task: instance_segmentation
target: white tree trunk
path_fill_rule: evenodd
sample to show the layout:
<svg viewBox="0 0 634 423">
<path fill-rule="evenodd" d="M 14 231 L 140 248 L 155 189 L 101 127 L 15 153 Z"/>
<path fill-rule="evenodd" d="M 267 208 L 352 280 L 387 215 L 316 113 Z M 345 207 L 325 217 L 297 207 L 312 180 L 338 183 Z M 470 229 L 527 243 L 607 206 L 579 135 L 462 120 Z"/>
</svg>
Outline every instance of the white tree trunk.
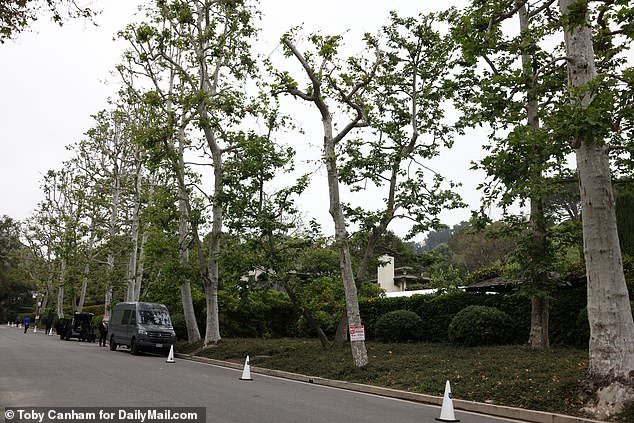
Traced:
<svg viewBox="0 0 634 423">
<path fill-rule="evenodd" d="M 113 242 L 117 232 L 117 226 L 119 210 L 119 206 L 121 191 L 121 178 L 118 165 L 115 163 L 113 171 L 114 178 L 113 185 L 113 189 L 110 206 L 109 239 Z M 113 250 L 109 248 L 107 259 L 108 278 L 105 295 L 104 304 L 104 315 L 109 319 L 111 315 L 112 283 L 113 283 L 112 278 L 114 277 L 115 263 L 115 255 Z"/>
<path fill-rule="evenodd" d="M 87 262 L 84 267 L 84 270 L 82 278 L 82 283 L 81 287 L 80 296 L 77 307 L 77 312 L 82 312 L 85 301 L 86 292 L 87 288 L 88 280 L 88 275 L 90 271 L 90 264 Z"/>
<path fill-rule="evenodd" d="M 580 184 L 584 246 L 587 276 L 588 312 L 590 331 L 588 381 L 597 395 L 592 409 L 599 417 L 605 417 L 619 410 L 626 401 L 634 399 L 634 324 L 624 277 L 616 221 L 610 169 L 607 151 L 600 140 L 592 139 L 589 135 L 575 140 L 577 165 Z M 590 105 L 593 99 L 588 85 L 597 75 L 594 62 L 595 58 L 589 18 L 587 12 L 584 20 L 567 26 L 565 30 L 565 41 L 568 60 L 568 76 L 571 87 L 577 93 L 576 104 L 585 109 Z M 572 7 L 580 8 L 580 2 L 573 0 L 559 0 L 562 16 L 567 17 Z"/>
<path fill-rule="evenodd" d="M 185 186 L 184 173 L 185 166 L 184 159 L 184 133 L 180 130 L 178 140 L 178 162 L 176 172 L 176 176 L 179 188 L 179 248 L 180 262 L 182 266 L 187 266 L 189 262 L 188 235 L 189 219 L 189 194 Z M 201 337 L 194 310 L 190 282 L 189 280 L 181 285 L 181 297 L 188 338 L 189 343 L 200 341 Z"/>
<path fill-rule="evenodd" d="M 80 312 L 82 311 L 84 306 L 89 274 L 90 270 L 90 264 L 92 251 L 94 247 L 95 237 L 95 222 L 92 218 L 90 228 L 90 236 L 87 248 L 88 252 L 87 251 L 86 263 L 84 267 L 84 272 L 83 276 L 79 302 L 78 304 L 77 311 Z"/>
<path fill-rule="evenodd" d="M 357 290 L 352 269 L 352 262 L 349 249 L 348 236 L 345 220 L 342 209 L 339 192 L 339 182 L 337 166 L 337 159 L 333 137 L 332 120 L 329 114 L 322 120 L 324 131 L 324 152 L 328 178 L 330 211 L 335 228 L 335 239 L 339 255 L 340 268 L 344 285 L 348 326 L 360 326 L 361 322 Z M 367 350 L 364 341 L 351 341 L 351 347 L 354 364 L 357 368 L 366 366 L 368 362 Z"/>
<path fill-rule="evenodd" d="M 141 197 L 140 199 L 142 177 L 141 174 L 141 162 L 139 149 L 138 146 L 135 156 L 136 167 L 135 178 L 135 202 L 132 216 L 131 227 L 131 241 L 132 247 L 130 252 L 127 276 L 127 283 L 128 287 L 127 292 L 127 301 L 131 302 L 136 301 L 135 296 L 136 292 L 137 268 L 139 249 L 140 217 Z"/>
<path fill-rule="evenodd" d="M 142 237 L 141 244 L 139 250 L 139 257 L 137 267 L 136 281 L 135 286 L 134 301 L 140 301 L 141 290 L 143 279 L 144 265 L 145 263 L 144 248 L 148 238 L 148 233 L 144 230 Z"/>
<path fill-rule="evenodd" d="M 216 153 L 212 147 L 212 152 L 214 167 L 214 196 L 212 210 L 212 227 L 208 260 L 208 268 L 207 278 L 204 278 L 204 283 L 207 308 L 206 331 L 204 344 L 217 343 L 221 341 L 219 325 L 219 310 L 217 293 L 219 284 L 219 266 L 218 259 L 220 252 L 220 237 L 222 232 L 223 208 L 216 197 L 222 193 L 222 158 L 217 146 L 214 141 L 211 145 L 215 145 Z"/>
<path fill-rule="evenodd" d="M 66 269 L 66 260 L 62 257 L 60 265 L 60 272 L 58 289 L 57 304 L 57 313 L 59 319 L 64 317 L 63 307 L 64 299 L 64 288 Z"/>
</svg>

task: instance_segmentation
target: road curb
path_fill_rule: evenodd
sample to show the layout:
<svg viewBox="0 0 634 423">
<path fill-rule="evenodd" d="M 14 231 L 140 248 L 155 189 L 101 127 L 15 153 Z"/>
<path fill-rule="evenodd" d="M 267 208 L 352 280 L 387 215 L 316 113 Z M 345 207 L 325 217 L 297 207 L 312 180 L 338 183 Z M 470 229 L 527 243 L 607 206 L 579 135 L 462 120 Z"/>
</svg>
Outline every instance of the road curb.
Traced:
<svg viewBox="0 0 634 423">
<path fill-rule="evenodd" d="M 341 381 L 283 371 L 250 366 L 251 373 L 260 374 L 331 387 L 383 396 L 426 404 L 441 406 L 443 398 L 429 395 L 369 385 Z M 523 409 L 469 401 L 453 399 L 453 407 L 458 410 L 499 417 L 509 418 L 534 423 L 605 423 L 600 421 L 565 415 Z M 236 363 L 185 354 L 177 353 L 177 358 L 241 370 L 243 369 L 243 365 Z"/>
</svg>

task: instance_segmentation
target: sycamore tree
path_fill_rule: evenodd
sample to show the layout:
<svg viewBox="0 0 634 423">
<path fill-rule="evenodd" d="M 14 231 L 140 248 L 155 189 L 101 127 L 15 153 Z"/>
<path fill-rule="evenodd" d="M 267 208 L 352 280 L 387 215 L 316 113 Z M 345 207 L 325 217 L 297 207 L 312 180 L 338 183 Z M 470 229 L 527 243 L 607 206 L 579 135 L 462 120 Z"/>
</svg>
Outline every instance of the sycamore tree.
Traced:
<svg viewBox="0 0 634 423">
<path fill-rule="evenodd" d="M 559 0 L 559 6 L 564 34 L 570 104 L 561 115 L 568 136 L 575 153 L 581 194 L 584 249 L 588 286 L 588 316 L 590 327 L 589 366 L 587 378 L 589 392 L 596 394 L 591 405 L 596 415 L 605 416 L 617 411 L 629 400 L 634 399 L 634 327 L 618 238 L 607 141 L 613 132 L 621 132 L 624 122 L 631 118 L 631 102 L 625 102 L 625 109 L 616 107 L 624 103 L 615 100 L 623 97 L 618 87 L 631 87 L 632 69 L 612 69 L 601 66 L 627 48 L 634 33 L 634 10 L 629 2 L 605 2 L 593 8 L 588 1 L 572 0 Z M 600 69 L 604 72 L 600 76 L 596 69 Z"/>
<path fill-rule="evenodd" d="M 314 238 L 306 236 L 295 202 L 308 184 L 308 175 L 302 175 L 292 184 L 279 187 L 281 174 L 289 175 L 294 169 L 294 150 L 274 142 L 279 129 L 291 126 L 287 118 L 280 114 L 277 108 L 269 106 L 267 98 L 263 97 L 260 103 L 263 108 L 263 124 L 268 130 L 262 135 L 252 132 L 247 133 L 228 157 L 226 163 L 226 188 L 224 194 L 227 198 L 226 224 L 230 235 L 234 241 L 224 253 L 222 261 L 226 264 L 225 275 L 232 275 L 229 279 L 238 281 L 240 291 L 247 291 L 253 287 L 251 282 L 266 279 L 265 289 L 275 287 L 283 289 L 308 326 L 317 336 L 326 350 L 331 344 L 318 319 L 312 297 L 303 289 L 322 276 L 306 267 L 304 258 L 316 249 Z"/>
<path fill-rule="evenodd" d="M 35 289 L 34 284 L 35 280 L 29 280 L 23 276 L 26 274 L 20 272 L 20 263 L 21 251 L 27 249 L 20 241 L 21 230 L 19 223 L 7 216 L 0 216 L 0 318 L 4 323 L 15 316 L 9 314 L 14 312 L 22 306 L 29 304 L 32 300 L 31 292 Z"/>
<path fill-rule="evenodd" d="M 390 16 L 390 23 L 382 28 L 378 42 L 385 45 L 382 52 L 383 59 L 378 68 L 376 77 L 372 82 L 370 121 L 373 134 L 346 141 L 340 156 L 340 179 L 356 193 L 370 189 L 382 194 L 382 204 L 374 209 L 345 204 L 345 211 L 350 221 L 358 225 L 366 240 L 364 251 L 355 275 L 357 284 L 366 280 L 379 241 L 394 221 L 402 219 L 411 223 L 408 239 L 441 224 L 438 217 L 441 211 L 463 206 L 458 195 L 451 190 L 456 185 L 446 182 L 443 176 L 430 168 L 429 162 L 440 153 L 440 147 L 450 147 L 452 143 L 450 124 L 445 117 L 446 104 L 452 93 L 448 80 L 452 66 L 453 44 L 450 36 L 440 34 L 438 16 L 432 14 L 403 18 L 392 12 Z M 337 341 L 345 340 L 345 319 L 338 332 Z"/>
<path fill-rule="evenodd" d="M 441 211 L 462 206 L 458 195 L 450 190 L 455 185 L 446 182 L 442 175 L 435 172 L 427 165 L 431 159 L 439 155 L 441 147 L 450 147 L 452 143 L 451 127 L 445 116 L 445 109 L 452 92 L 448 78 L 452 65 L 453 45 L 450 37 L 441 35 L 437 27 L 439 17 L 433 14 L 402 18 L 392 11 L 389 25 L 383 27 L 378 41 L 385 45 L 382 52 L 383 57 L 372 85 L 370 124 L 374 133 L 372 137 L 360 137 L 345 143 L 341 157 L 341 180 L 350 186 L 355 193 L 374 187 L 384 193 L 381 207 L 373 211 L 363 207 L 346 206 L 347 216 L 367 233 L 367 247 L 357 271 L 357 279 L 365 279 L 377 243 L 392 222 L 399 219 L 411 222 L 412 226 L 406 238 L 410 238 L 440 224 L 438 216 Z"/>
<path fill-rule="evenodd" d="M 459 93 L 455 101 L 464 114 L 461 124 L 469 126 L 488 125 L 491 129 L 489 145 L 484 148 L 490 152 L 476 167 L 486 171 L 487 180 L 482 186 L 487 202 L 497 200 L 505 208 L 517 201 L 530 207 L 529 222 L 513 219 L 520 232 L 516 257 L 521 263 L 520 278 L 527 281 L 524 288 L 530 293 L 532 306 L 529 342 L 532 348 L 549 348 L 548 326 L 549 316 L 549 297 L 554 285 L 551 275 L 554 269 L 552 245 L 547 218 L 548 214 L 544 199 L 555 189 L 552 177 L 565 167 L 564 158 L 570 147 L 554 137 L 552 128 L 546 123 L 563 96 L 564 66 L 560 45 L 549 46 L 548 40 L 558 29 L 556 18 L 549 14 L 541 13 L 553 2 L 540 2 L 533 4 L 501 0 L 483 3 L 474 1 L 471 6 L 453 16 L 452 31 L 461 48 L 462 56 L 462 69 L 457 80 Z"/>
<path fill-rule="evenodd" d="M 138 53 L 136 60 L 146 71 L 151 83 L 155 80 L 154 76 L 167 68 L 171 68 L 178 79 L 178 89 L 169 100 L 190 116 L 188 123 L 200 141 L 199 148 L 212 163 L 212 193 L 208 196 L 211 207 L 209 247 L 203 272 L 203 284 L 205 292 L 207 309 L 205 345 L 221 342 L 218 311 L 219 260 L 224 210 L 222 199 L 224 184 L 224 161 L 228 152 L 235 148 L 235 143 L 242 138 L 241 126 L 248 117 L 251 105 L 245 94 L 246 82 L 255 72 L 255 63 L 251 56 L 249 43 L 256 34 L 254 23 L 256 12 L 250 2 L 200 1 L 161 1 L 154 3 L 147 11 L 147 21 L 127 28 L 124 36 Z"/>
<path fill-rule="evenodd" d="M 125 269 L 128 262 L 124 256 L 129 254 L 130 248 L 128 241 L 130 232 L 128 223 L 131 219 L 128 211 L 134 208 L 132 197 L 134 190 L 134 147 L 131 142 L 131 123 L 127 114 L 116 107 L 112 110 L 103 110 L 94 115 L 94 124 L 86 133 L 85 139 L 81 140 L 75 147 L 77 162 L 92 187 L 93 212 L 92 217 L 96 233 L 95 247 L 100 246 L 99 251 L 106 254 L 100 261 L 105 262 L 106 285 L 103 289 L 106 319 L 110 313 L 113 291 L 125 283 Z"/>
<path fill-rule="evenodd" d="M 526 124 L 502 127 L 507 131 L 507 146 L 488 162 L 501 182 L 517 184 L 517 174 L 530 184 L 520 183 L 519 187 L 526 186 L 524 197 L 531 200 L 531 220 L 540 204 L 533 205 L 533 200 L 544 200 L 543 177 L 551 167 L 546 165 L 569 147 L 575 152 L 582 204 L 582 222 L 588 290 L 588 314 L 591 330 L 589 349 L 588 393 L 594 394 L 594 411 L 603 416 L 612 412 L 633 396 L 631 375 L 634 368 L 633 325 L 623 273 L 615 219 L 607 141 L 622 137 L 622 129 L 631 115 L 630 94 L 623 89 L 631 78 L 629 70 L 624 68 L 623 53 L 628 50 L 632 31 L 632 9 L 627 2 L 602 2 L 595 4 L 577 0 L 561 0 L 558 5 L 549 0 L 532 3 L 526 1 L 476 2 L 459 23 L 457 31 L 462 36 L 467 58 L 473 59 L 475 50 L 488 68 L 488 77 L 480 80 L 480 93 L 472 94 L 476 87 L 468 86 L 463 98 L 468 99 L 480 96 L 478 104 L 485 105 L 483 117 L 489 117 L 486 122 L 507 122 L 505 118 L 513 99 L 523 92 L 524 100 L 515 107 L 517 116 L 525 112 Z M 519 19 L 519 33 L 514 42 L 500 39 L 504 27 L 499 24 L 516 15 Z M 549 255 L 537 254 L 534 261 L 537 266 L 547 263 Z M 515 85 L 501 85 L 500 77 L 516 77 Z M 560 64 L 564 64 L 568 80 L 559 81 Z M 501 73 L 512 64 L 518 64 L 515 74 Z M 520 55 L 498 63 L 501 53 Z M 560 39 L 565 41 L 562 48 L 558 48 Z M 533 248 L 536 253 L 548 250 Z M 536 233 L 535 242 L 543 237 Z M 504 89 L 490 90 L 497 85 Z"/>
<path fill-rule="evenodd" d="M 171 46 L 168 54 L 172 61 L 163 60 L 159 55 L 151 53 L 152 44 L 138 42 L 138 28 L 131 26 L 119 35 L 130 43 L 130 47 L 124 54 L 126 61 L 117 67 L 122 80 L 126 87 L 123 94 L 130 104 L 135 104 L 142 116 L 142 124 L 137 125 L 134 134 L 134 142 L 144 147 L 146 165 L 153 169 L 163 168 L 172 174 L 178 190 L 178 246 L 179 266 L 181 270 L 179 280 L 182 305 L 189 342 L 195 342 L 201 339 L 200 333 L 194 312 L 192 292 L 193 273 L 198 272 L 201 280 L 205 279 L 207 266 L 199 227 L 201 222 L 200 213 L 197 209 L 195 195 L 192 187 L 197 187 L 200 179 L 185 161 L 185 154 L 191 150 L 191 132 L 188 128 L 195 117 L 196 111 L 182 105 L 178 99 L 179 93 L 187 90 L 175 64 L 184 65 L 181 61 L 182 53 L 177 45 Z M 144 87 L 142 83 L 150 83 L 149 87 Z"/>
<path fill-rule="evenodd" d="M 292 57 L 298 62 L 306 79 L 306 83 L 300 85 L 288 71 L 273 71 L 276 79 L 273 90 L 275 94 L 287 94 L 301 99 L 314 105 L 320 114 L 323 131 L 323 160 L 326 168 L 329 193 L 329 209 L 335 228 L 335 241 L 339 253 L 340 267 L 345 290 L 346 310 L 349 326 L 361 326 L 361 321 L 359 311 L 357 289 L 355 282 L 349 245 L 349 236 L 340 193 L 340 168 L 338 160 L 344 140 L 351 135 L 355 129 L 368 126 L 368 103 L 367 94 L 368 86 L 375 77 L 381 58 L 376 40 L 369 36 L 365 39 L 368 49 L 374 52 L 370 58 L 362 57 L 349 58 L 347 62 L 340 61 L 338 51 L 342 40 L 342 36 L 328 36 L 315 34 L 308 37 L 312 46 L 311 51 L 301 52 L 297 46 L 298 40 L 292 31 L 284 36 L 281 41 L 286 57 Z M 351 340 L 351 347 L 353 360 L 356 367 L 364 367 L 368 362 L 367 352 L 364 340 Z M 342 123 L 335 123 L 340 114 Z"/>
<path fill-rule="evenodd" d="M 195 342 L 201 339 L 200 333 L 194 312 L 192 293 L 192 282 L 200 281 L 204 278 L 206 266 L 204 248 L 200 233 L 202 204 L 200 196 L 196 196 L 194 188 L 198 186 L 200 180 L 199 175 L 189 168 L 185 160 L 185 153 L 190 141 L 187 137 L 186 128 L 188 121 L 186 114 L 179 115 L 171 99 L 174 79 L 172 77 L 166 91 L 162 90 L 160 84 L 155 84 L 155 90 L 143 92 L 133 89 L 131 82 L 127 81 L 130 96 L 137 102 L 144 116 L 142 125 L 137 126 L 134 136 L 135 142 L 141 144 L 146 152 L 146 165 L 156 172 L 160 169 L 169 175 L 172 184 L 177 187 L 176 202 L 178 206 L 178 227 L 177 231 L 178 249 L 178 265 L 168 265 L 179 276 L 174 276 L 172 280 L 179 281 L 183 311 L 189 342 Z M 171 218 L 168 207 L 164 216 L 157 215 L 157 209 L 153 206 L 155 212 L 149 214 L 149 220 L 152 225 L 162 227 Z M 159 191 L 158 203 L 165 202 Z M 199 277 L 194 277 L 197 272 Z"/>
<path fill-rule="evenodd" d="M 78 249 L 83 233 L 81 226 L 86 199 L 81 186 L 81 179 L 76 169 L 68 167 L 57 171 L 49 170 L 44 177 L 42 188 L 46 198 L 37 205 L 43 219 L 41 223 L 48 226 L 50 230 L 51 241 L 50 245 L 55 262 L 57 297 L 57 314 L 59 318 L 64 317 L 64 308 L 66 288 L 71 286 L 71 294 L 75 295 L 72 282 L 77 280 L 80 259 Z M 75 309 L 75 303 L 71 307 Z"/>
<path fill-rule="evenodd" d="M 24 30 L 42 14 L 48 14 L 55 23 L 62 25 L 65 19 L 80 17 L 89 18 L 95 14 L 90 8 L 75 0 L 14 0 L 0 2 L 0 44 L 14 37 Z"/>
</svg>

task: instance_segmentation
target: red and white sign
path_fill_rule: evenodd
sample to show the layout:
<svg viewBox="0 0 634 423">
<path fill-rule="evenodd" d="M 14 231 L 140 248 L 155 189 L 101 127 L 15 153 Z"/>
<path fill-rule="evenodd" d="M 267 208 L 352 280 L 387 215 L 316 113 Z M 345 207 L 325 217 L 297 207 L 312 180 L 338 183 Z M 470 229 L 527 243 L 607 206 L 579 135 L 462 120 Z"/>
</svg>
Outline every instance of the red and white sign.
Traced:
<svg viewBox="0 0 634 423">
<path fill-rule="evenodd" d="M 364 326 L 362 325 L 354 326 L 356 325 L 350 325 L 349 328 L 350 337 L 350 341 L 365 341 L 365 337 Z"/>
</svg>

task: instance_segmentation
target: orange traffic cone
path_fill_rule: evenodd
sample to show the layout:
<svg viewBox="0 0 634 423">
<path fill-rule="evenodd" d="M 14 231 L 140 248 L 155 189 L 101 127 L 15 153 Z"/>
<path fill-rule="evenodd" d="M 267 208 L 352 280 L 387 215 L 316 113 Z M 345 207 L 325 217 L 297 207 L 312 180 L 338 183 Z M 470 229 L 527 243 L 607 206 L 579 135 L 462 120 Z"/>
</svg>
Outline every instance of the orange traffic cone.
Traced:
<svg viewBox="0 0 634 423">
<path fill-rule="evenodd" d="M 451 390 L 449 381 L 447 380 L 445 388 L 444 396 L 441 411 L 440 416 L 434 420 L 445 422 L 457 422 L 461 421 L 455 418 Z"/>
<path fill-rule="evenodd" d="M 247 355 L 242 375 L 240 378 L 240 380 L 250 380 L 248 381 L 254 380 L 251 378 L 250 371 L 250 364 L 249 355 Z"/>
</svg>

